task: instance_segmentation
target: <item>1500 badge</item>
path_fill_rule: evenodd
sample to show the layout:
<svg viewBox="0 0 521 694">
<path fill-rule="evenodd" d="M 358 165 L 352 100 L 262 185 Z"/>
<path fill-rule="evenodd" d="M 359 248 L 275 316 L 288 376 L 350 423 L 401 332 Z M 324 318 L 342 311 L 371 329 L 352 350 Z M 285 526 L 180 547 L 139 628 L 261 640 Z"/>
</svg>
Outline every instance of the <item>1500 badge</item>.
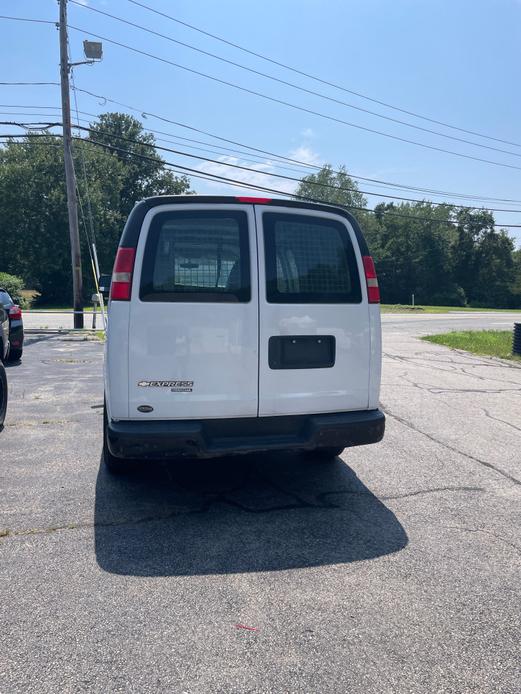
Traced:
<svg viewBox="0 0 521 694">
<path fill-rule="evenodd" d="M 144 381 L 139 381 L 137 385 L 140 387 L 165 388 L 169 388 L 173 392 L 193 392 L 193 381 L 169 380 L 160 380 L 148 381 L 142 380 Z"/>
</svg>

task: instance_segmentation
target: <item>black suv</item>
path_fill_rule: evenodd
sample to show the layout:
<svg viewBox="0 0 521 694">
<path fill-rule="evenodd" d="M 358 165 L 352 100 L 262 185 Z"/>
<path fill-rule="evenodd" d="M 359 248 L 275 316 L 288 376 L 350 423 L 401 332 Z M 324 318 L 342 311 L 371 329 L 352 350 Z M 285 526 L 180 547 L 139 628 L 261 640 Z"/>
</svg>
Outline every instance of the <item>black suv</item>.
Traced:
<svg viewBox="0 0 521 694">
<path fill-rule="evenodd" d="M 23 351 L 24 333 L 22 315 L 22 310 L 13 300 L 5 288 L 0 287 L 0 307 L 4 308 L 8 315 L 9 331 L 8 339 L 10 346 L 8 360 L 12 362 L 21 360 Z"/>
</svg>

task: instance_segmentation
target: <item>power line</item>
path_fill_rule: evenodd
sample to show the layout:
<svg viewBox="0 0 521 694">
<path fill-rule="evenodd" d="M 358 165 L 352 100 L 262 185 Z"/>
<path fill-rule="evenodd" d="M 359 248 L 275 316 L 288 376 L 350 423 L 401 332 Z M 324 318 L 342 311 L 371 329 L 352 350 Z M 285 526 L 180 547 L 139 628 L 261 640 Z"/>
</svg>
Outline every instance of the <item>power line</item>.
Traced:
<svg viewBox="0 0 521 694">
<path fill-rule="evenodd" d="M 19 17 L 7 16 L 0 15 L 0 19 L 10 20 L 17 21 L 33 23 L 50 24 L 57 26 L 55 21 L 48 20 L 44 20 L 32 18 L 23 18 Z"/>
<path fill-rule="evenodd" d="M 77 91 L 84 93 L 94 98 L 122 107 L 139 114 L 145 119 L 149 117 L 204 135 L 231 144 L 294 164 L 319 170 L 321 167 L 289 157 L 277 154 L 270 151 L 229 139 L 201 129 L 136 107 L 77 87 Z M 521 201 L 513 199 L 506 199 L 497 197 L 477 196 L 470 194 L 453 193 L 446 191 L 436 191 L 435 189 L 421 188 L 404 184 L 389 182 L 353 174 L 348 174 L 353 178 L 394 187 L 443 196 L 461 197 L 467 199 L 473 199 L 493 201 L 519 203 Z M 150 132 L 170 135 L 171 134 L 147 128 Z M 190 141 L 199 141 L 188 138 L 181 138 Z"/>
<path fill-rule="evenodd" d="M 246 171 L 252 173 L 273 177 L 294 182 L 301 182 L 297 178 L 269 172 L 265 172 L 239 165 L 220 161 L 160 146 L 149 143 L 141 142 L 137 140 L 114 134 L 110 136 L 122 141 L 168 152 L 214 164 L 226 166 Z M 416 199 L 390 195 L 385 195 L 357 189 L 338 186 L 318 182 L 313 184 L 314 186 L 345 192 L 358 192 L 364 194 L 410 202 L 420 203 L 425 201 Z M 476 209 L 472 207 L 447 203 L 440 203 L 432 202 L 431 204 L 438 206 L 450 206 L 469 210 Z M 75 128 L 92 133 L 103 135 L 102 131 L 79 125 Z M 493 212 L 521 212 L 520 210 L 493 208 L 486 208 Z M 90 139 L 87 141 L 102 145 L 103 143 Z M 128 152 L 133 155 L 142 156 L 132 152 Z M 200 171 L 196 169 L 187 169 L 190 171 Z M 148 158 L 158 162 L 152 156 Z M 180 164 L 174 165 L 184 169 Z M 120 151 L 126 151 L 119 148 L 115 148 Z"/>
<path fill-rule="evenodd" d="M 265 152 L 273 160 L 269 162 L 259 159 L 251 159 L 244 156 L 247 152 L 210 143 L 196 139 L 183 137 L 178 134 L 167 133 L 147 127 L 145 131 L 154 134 L 165 135 L 189 142 L 207 145 L 240 155 L 242 161 L 261 164 L 269 164 L 282 170 L 286 170 L 305 175 L 309 175 L 311 169 L 319 171 L 323 167 L 289 158 L 270 152 Z M 521 200 L 484 196 L 446 191 L 441 191 L 434 189 L 403 184 L 365 177 L 349 173 L 350 178 L 366 181 L 377 187 L 391 188 L 401 190 L 406 190 L 433 195 L 437 197 L 448 197 L 485 202 L 499 203 L 503 202 L 521 204 Z M 180 144 L 187 148 L 211 153 L 223 156 L 222 152 L 177 142 L 160 138 L 155 138 L 157 142 L 165 142 L 169 144 Z M 278 159 L 294 163 L 299 169 L 281 166 Z M 92 114 L 81 111 L 79 112 L 97 119 L 96 114 Z M 249 145 L 240 144 L 239 146 L 252 149 Z M 88 121 L 81 119 L 83 123 Z M 215 138 L 219 136 L 209 135 Z M 333 170 L 334 173 L 342 173 Z"/>
<path fill-rule="evenodd" d="M 175 172 L 187 174 L 196 178 L 203 178 L 221 181 L 231 185 L 267 192 L 278 194 L 288 197 L 305 200 L 322 204 L 329 204 L 322 200 L 263 186 L 233 179 L 208 172 L 203 172 L 203 176 L 199 170 L 169 162 L 163 160 L 161 163 L 166 166 L 174 168 Z M 349 205 L 348 208 L 375 214 L 379 214 L 435 223 L 444 223 L 452 225 L 457 223 L 450 220 L 440 220 L 399 213 L 389 212 L 386 210 L 377 212 L 365 207 Z M 111 145 L 89 139 L 84 141 L 115 151 L 126 154 L 157 163 L 158 160 L 149 156 L 140 154 Z M 521 224 L 505 224 L 495 223 L 491 226 L 500 227 L 521 228 Z M 468 208 L 467 209 L 472 210 L 475 208 Z"/>
<path fill-rule="evenodd" d="M 367 195 L 375 195 L 376 197 L 389 198 L 412 201 L 414 199 L 384 194 L 379 194 L 372 191 L 359 191 L 358 189 L 350 188 L 342 188 L 342 190 L 349 190 L 355 192 L 360 192 Z M 241 168 L 240 166 L 218 160 L 219 161 L 212 160 L 206 157 L 199 157 L 203 160 L 225 166 L 227 165 L 236 168 Z M 281 170 L 288 170 L 295 173 L 303 173 L 303 172 L 292 168 L 281 166 L 276 162 L 270 162 L 271 165 Z M 182 143 L 185 148 L 186 147 L 223 156 L 221 152 L 217 152 L 200 147 L 195 147 Z M 260 162 L 259 160 L 249 159 L 242 156 L 240 161 L 248 161 L 252 163 L 268 163 L 266 162 Z M 162 140 L 161 138 L 157 138 L 157 142 L 165 142 L 169 144 L 182 144 L 176 142 L 172 142 L 169 140 Z M 164 149 L 167 151 L 177 153 L 177 150 L 173 150 L 169 148 L 162 148 L 156 144 L 155 149 Z M 262 173 L 265 175 L 271 175 L 270 172 L 261 172 L 257 169 L 247 169 L 253 172 Z M 509 202 L 521 204 L 521 201 L 511 200 L 506 200 Z M 300 181 L 302 179 L 297 179 L 286 177 L 290 180 Z M 442 205 L 443 203 L 432 201 L 435 205 Z M 484 200 L 478 197 L 477 202 L 484 202 Z M 448 202 L 444 203 L 450 205 L 454 205 L 457 203 Z M 15 135 L 12 137 L 25 137 L 22 135 Z M 494 202 L 496 199 L 491 199 L 487 202 Z M 506 201 L 501 199 L 495 202 L 504 202 Z M 189 156 L 189 154 L 179 152 L 183 155 Z M 89 122 L 82 118 L 81 122 Z M 416 192 L 425 192 L 420 189 Z M 238 153 L 242 155 L 244 153 L 240 152 Z M 147 131 L 150 132 L 158 132 L 156 131 Z M 135 140 L 131 140 L 132 142 L 136 142 Z M 146 145 L 150 147 L 154 145 Z M 383 185 L 379 187 L 386 187 Z"/>
<path fill-rule="evenodd" d="M 0 104 L 0 107 L 17 108 L 37 108 L 41 109 L 60 110 L 60 108 L 59 107 L 40 105 L 28 104 L 30 105 L 22 104 Z"/>
<path fill-rule="evenodd" d="M 24 82 L 18 81 L 20 82 L 0 82 L 0 86 L 60 86 L 59 82 L 42 82 L 30 81 Z"/>
<path fill-rule="evenodd" d="M 17 116 L 27 116 L 34 117 L 43 116 L 47 117 L 57 115 L 59 114 L 45 113 L 31 112 L 9 111 L 0 111 L 0 114 L 4 115 Z"/>
<path fill-rule="evenodd" d="M 305 77 L 315 81 L 372 102 L 402 113 L 448 128 L 473 135 L 518 147 L 521 147 L 521 144 L 449 124 L 445 122 L 405 109 L 356 91 L 347 88 L 276 60 L 260 53 L 254 51 L 238 44 L 167 14 L 136 0 L 127 0 L 133 4 L 214 39 L 244 52 Z"/>
<path fill-rule="evenodd" d="M 176 67 L 186 70 L 207 78 L 223 83 L 227 85 L 282 104 L 292 108 L 300 110 L 350 126 L 387 137 L 419 146 L 457 156 L 471 159 L 494 165 L 517 169 L 521 168 L 504 163 L 487 160 L 456 152 L 413 141 L 386 133 L 367 128 L 356 124 L 346 122 L 328 115 L 319 113 L 254 91 L 199 72 L 185 66 L 180 65 L 129 46 L 78 28 L 71 26 L 70 28 L 90 34 L 101 39 L 155 59 L 171 64 Z M 245 48 L 202 30 L 194 26 L 158 11 L 134 0 L 128 0 L 131 2 L 170 19 L 216 39 L 268 61 L 281 66 L 315 80 L 361 97 L 388 107 L 440 125 L 488 139 L 494 140 L 515 146 L 521 146 L 517 143 L 504 140 L 466 129 L 455 126 L 417 114 L 356 92 L 319 78 L 274 60 Z M 223 60 L 270 78 L 302 90 L 315 93 L 279 79 L 251 69 L 207 52 L 171 38 L 158 34 L 163 37 L 212 56 L 218 59 Z M 55 22 L 48 20 L 41 20 L 33 18 L 24 18 L 0 15 L 0 19 L 48 24 L 55 24 Z M 347 106 L 366 111 L 374 115 L 398 122 L 402 122 L 385 116 L 381 114 L 373 113 L 350 104 L 340 102 Z M 39 84 L 53 85 L 58 83 L 50 83 L 38 82 L 30 83 L 1 83 L 6 85 Z M 473 145 L 485 147 L 487 146 L 463 140 L 460 138 L 450 138 L 453 139 L 458 139 Z M 427 129 L 420 128 L 412 124 L 403 122 L 404 125 L 434 132 Z M 489 149 L 493 149 L 517 156 L 516 154 L 495 148 L 487 147 Z M 155 34 L 158 33 L 140 26 L 136 25 L 140 28 Z M 109 14 L 115 19 L 129 23 L 124 20 Z M 445 137 L 451 137 L 441 133 L 433 133 Z M 78 4 L 75 0 L 69 0 Z M 330 99 L 330 97 L 323 97 Z M 319 96 L 325 96 L 317 94 Z"/>
<path fill-rule="evenodd" d="M 344 125 L 375 134 L 391 139 L 458 157 L 511 169 L 521 170 L 521 166 L 486 159 L 446 149 L 412 140 L 357 124 L 292 103 L 245 87 L 180 64 L 170 60 L 136 48 L 123 43 L 69 24 L 69 28 L 94 37 L 106 42 L 126 49 L 136 53 L 183 70 L 190 73 L 253 95 L 278 104 Z"/>
<path fill-rule="evenodd" d="M 221 137 L 213 133 L 186 125 L 149 112 L 144 112 L 140 109 L 92 92 L 76 87 L 72 87 L 77 91 L 84 93 L 90 96 L 122 107 L 140 114 L 145 120 L 147 116 L 161 120 L 191 130 L 202 133 L 212 138 L 236 144 L 240 147 L 264 154 L 275 159 L 274 163 L 277 167 L 283 169 L 287 167 L 280 167 L 278 160 L 291 163 L 306 169 L 320 170 L 322 167 L 254 147 Z M 521 204 L 521 200 L 497 197 L 483 196 L 457 192 L 445 191 L 424 187 L 414 186 L 356 175 L 349 173 L 351 178 L 365 181 L 377 186 L 410 191 L 441 197 L 448 197 L 481 202 Z M 250 160 L 244 157 L 245 152 L 191 138 L 187 138 L 177 134 L 167 133 L 147 127 L 146 130 L 154 134 L 159 134 L 201 144 L 207 144 L 241 155 L 242 159 L 254 163 L 267 163 L 264 161 L 256 160 Z M 6 112 L 0 112 L 9 115 L 48 115 L 44 114 Z M 78 112 L 93 118 L 99 118 L 97 114 L 81 111 Z M 54 110 L 61 110 L 57 107 L 42 107 Z M 183 145 L 191 149 L 202 149 L 188 146 Z M 334 174 L 340 172 L 333 170 Z M 88 121 L 81 119 L 84 123 Z M 374 194 L 368 191 L 369 195 Z"/>
<path fill-rule="evenodd" d="M 265 164 L 269 163 L 281 169 L 304 175 L 309 172 L 309 165 L 302 164 L 300 169 L 282 166 L 276 160 L 269 162 L 259 159 L 252 159 L 248 157 L 246 152 L 220 146 L 215 144 L 183 137 L 176 134 L 166 133 L 148 128 L 146 128 L 145 132 L 161 134 L 165 134 L 170 137 L 176 137 L 180 140 L 185 140 L 188 142 L 195 142 L 201 144 L 206 144 L 212 147 L 216 147 L 241 156 L 241 160 L 259 164 Z M 157 142 L 164 142 L 168 144 L 174 144 L 183 146 L 187 148 L 214 154 L 221 156 L 225 156 L 222 152 L 211 149 L 189 145 L 184 142 L 174 141 L 161 138 L 155 138 Z M 50 115 L 45 113 L 6 111 L 0 111 L 1 115 L 45 116 Z M 89 116 L 93 118 L 98 118 L 97 115 L 75 109 L 77 113 L 81 113 Z M 77 117 L 77 122 L 90 123 L 87 119 Z M 53 110 L 60 111 L 61 109 L 53 107 Z"/>
<path fill-rule="evenodd" d="M 111 133 L 110 136 L 122 141 L 142 146 L 183 156 L 213 164 L 241 170 L 260 175 L 300 183 L 301 179 L 287 175 L 263 171 L 249 167 L 213 159 L 199 155 L 189 153 L 174 149 L 140 141 Z M 318 188 L 323 188 L 343 192 L 358 193 L 408 202 L 419 203 L 424 202 L 415 198 L 410 198 L 388 194 L 375 193 L 375 192 L 353 188 L 338 186 L 320 182 L 311 183 Z M 103 136 L 102 130 L 77 125 L 76 128 L 83 131 Z M 521 213 L 521 210 L 490 208 L 490 211 L 499 212 L 508 212 Z M 463 209 L 475 209 L 469 206 L 452 204 L 451 206 Z M 431 204 L 438 206 L 446 206 L 450 203 L 444 203 L 432 202 Z"/>
<path fill-rule="evenodd" d="M 322 167 L 303 162 L 295 164 L 301 168 L 282 166 L 275 157 L 281 156 L 273 154 L 271 160 L 252 159 L 246 156 L 247 152 L 242 151 L 191 138 L 152 129 L 148 126 L 144 132 L 178 138 L 184 142 L 156 137 L 154 141 L 169 144 L 180 145 L 186 148 L 222 156 L 231 156 L 215 149 L 210 149 L 187 144 L 188 141 L 207 145 L 230 152 L 240 156 L 240 161 L 246 161 L 254 164 L 269 165 L 279 170 L 292 172 L 304 176 L 309 175 L 310 168 L 318 170 Z M 367 181 L 378 188 L 388 188 L 402 190 L 407 190 L 432 195 L 436 197 L 449 197 L 466 200 L 472 200 L 483 203 L 500 203 L 504 202 L 517 204 L 521 204 L 521 200 L 497 198 L 482 196 L 441 191 L 431 189 L 392 183 L 355 175 L 350 173 L 349 177 Z M 78 112 L 96 119 L 99 116 L 83 111 Z M 89 123 L 88 119 L 80 118 L 77 122 Z M 367 191 L 366 194 L 373 195 L 373 191 Z M 33 114 L 37 116 L 46 114 Z M 390 197 L 381 195 L 378 197 Z"/>
<path fill-rule="evenodd" d="M 222 152 L 188 145 L 185 142 L 190 142 L 207 145 L 229 152 L 240 155 L 242 161 L 248 161 L 254 163 L 265 164 L 269 163 L 277 168 L 305 175 L 310 175 L 310 169 L 320 171 L 322 167 L 311 163 L 297 160 L 266 151 L 271 160 L 268 162 L 264 159 L 250 159 L 244 155 L 250 153 L 196 139 L 184 137 L 176 133 L 170 133 L 154 129 L 147 126 L 144 131 L 156 135 L 164 135 L 186 141 L 182 143 L 155 137 L 157 142 L 165 142 L 169 144 L 180 144 L 185 147 L 224 156 Z M 501 203 L 505 202 L 510 203 L 521 204 L 521 199 L 507 199 L 496 197 L 482 196 L 475 194 L 458 193 L 447 191 L 441 191 L 434 189 L 403 184 L 365 177 L 349 173 L 350 178 L 366 181 L 377 187 L 389 187 L 395 189 L 412 191 L 442 197 L 449 197 L 482 202 Z M 294 163 L 299 169 L 291 168 L 280 165 L 279 161 Z M 97 119 L 97 114 L 80 111 L 83 114 Z M 244 148 L 257 149 L 242 143 L 238 145 Z M 217 139 L 218 135 L 208 135 Z M 337 174 L 342 172 L 332 170 Z M 80 120 L 87 123 L 86 119 Z"/>
<path fill-rule="evenodd" d="M 0 135 L 0 144 L 5 145 L 23 146 L 28 145 L 32 146 L 39 145 L 49 147 L 62 148 L 62 144 L 58 142 L 55 143 L 38 141 L 14 142 L 11 140 L 10 136 L 5 137 L 5 136 Z M 5 150 L 0 150 L 1 151 Z"/>
<path fill-rule="evenodd" d="M 303 162 L 278 154 L 229 139 L 215 134 L 165 117 L 124 103 L 110 98 L 103 95 L 96 94 L 87 90 L 76 87 L 76 90 L 87 95 L 129 110 L 138 114 L 145 120 L 149 117 L 210 137 L 229 144 L 233 144 L 244 149 L 260 153 L 286 162 L 293 163 L 299 166 L 320 170 L 321 167 L 307 162 Z M 201 144 L 209 144 L 224 150 L 240 154 L 246 154 L 240 151 L 219 145 L 181 136 L 177 134 L 167 133 L 163 131 L 155 130 L 147 126 L 146 130 L 152 133 L 176 137 L 180 139 Z M 96 118 L 99 117 L 95 114 L 91 114 L 80 111 L 80 113 Z M 363 178 L 353 175 L 351 176 L 354 178 Z M 103 102 L 99 105 L 106 105 Z"/>
<path fill-rule="evenodd" d="M 225 183 L 232 186 L 273 193 L 287 197 L 311 201 L 322 204 L 327 204 L 322 200 L 285 191 L 278 189 L 238 180 L 216 174 L 205 172 L 168 161 L 158 160 L 161 164 L 170 168 L 177 173 L 205 180 L 213 180 Z M 442 223 L 454 226 L 456 222 L 449 220 L 443 220 L 421 217 L 415 215 L 392 212 L 385 210 L 376 211 L 366 207 L 350 205 L 350 209 L 386 216 L 398 217 L 433 223 Z M 112 151 L 130 155 L 148 161 L 159 163 L 156 158 L 90 139 L 80 138 L 74 138 L 85 143 L 89 143 Z M 508 224 L 494 223 L 493 227 L 510 228 L 521 228 L 521 224 Z M 476 208 L 463 208 L 471 211 Z M 20 137 L 19 134 L 13 137 Z M 333 188 L 335 186 L 326 186 Z"/>
<path fill-rule="evenodd" d="M 411 123 L 364 108 L 307 88 L 258 70 L 246 66 L 172 37 L 110 13 L 82 3 L 77 0 L 69 0 L 69 2 L 87 10 L 92 11 L 143 31 L 150 34 L 164 39 L 238 68 L 319 98 L 395 123 L 421 131 L 452 140 L 517 157 L 521 157 L 521 153 L 510 151 L 441 132 Z"/>
<path fill-rule="evenodd" d="M 21 128 L 27 131 L 35 130 L 39 131 L 44 130 L 48 130 L 51 128 L 61 126 L 61 122 L 56 122 L 52 123 L 48 122 L 28 122 L 6 121 L 0 121 L 0 125 L 10 125 Z M 40 137 L 45 137 L 49 135 L 58 136 L 53 133 L 40 134 L 31 132 L 31 136 Z M 23 134 L 6 135 L 13 137 L 25 137 L 27 133 Z"/>
</svg>

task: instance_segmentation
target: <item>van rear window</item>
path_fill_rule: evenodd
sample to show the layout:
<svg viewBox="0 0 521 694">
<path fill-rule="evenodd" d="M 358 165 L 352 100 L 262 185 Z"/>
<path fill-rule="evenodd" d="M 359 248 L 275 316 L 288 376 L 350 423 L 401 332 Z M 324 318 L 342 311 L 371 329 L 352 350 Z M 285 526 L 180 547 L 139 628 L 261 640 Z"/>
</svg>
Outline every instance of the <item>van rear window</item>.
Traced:
<svg viewBox="0 0 521 694">
<path fill-rule="evenodd" d="M 347 228 L 340 221 L 307 215 L 264 213 L 263 218 L 266 270 L 267 302 L 272 303 L 361 303 L 361 288 L 355 253 Z"/>
<path fill-rule="evenodd" d="M 248 302 L 251 297 L 248 222 L 245 212 L 194 211 L 190 212 L 164 212 L 156 214 L 151 223 L 145 247 L 141 280 L 140 295 L 141 301 L 232 302 Z"/>
</svg>

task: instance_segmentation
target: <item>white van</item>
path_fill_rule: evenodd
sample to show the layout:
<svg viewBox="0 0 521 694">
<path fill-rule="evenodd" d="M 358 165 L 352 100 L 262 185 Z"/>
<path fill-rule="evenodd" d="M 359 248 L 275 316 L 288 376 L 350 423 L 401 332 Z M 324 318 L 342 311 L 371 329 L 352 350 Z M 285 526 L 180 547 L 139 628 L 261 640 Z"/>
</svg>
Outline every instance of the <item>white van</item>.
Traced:
<svg viewBox="0 0 521 694">
<path fill-rule="evenodd" d="M 381 333 L 378 285 L 373 262 L 356 220 L 341 207 L 292 201 L 249 197 L 159 196 L 144 200 L 133 208 L 122 235 L 112 277 L 105 364 L 104 458 L 109 471 L 120 472 L 128 459 L 174 459 L 180 457 L 207 457 L 283 449 L 310 451 L 319 458 L 333 458 L 346 447 L 377 442 L 383 438 L 386 418 L 378 408 L 381 366 Z"/>
</svg>

